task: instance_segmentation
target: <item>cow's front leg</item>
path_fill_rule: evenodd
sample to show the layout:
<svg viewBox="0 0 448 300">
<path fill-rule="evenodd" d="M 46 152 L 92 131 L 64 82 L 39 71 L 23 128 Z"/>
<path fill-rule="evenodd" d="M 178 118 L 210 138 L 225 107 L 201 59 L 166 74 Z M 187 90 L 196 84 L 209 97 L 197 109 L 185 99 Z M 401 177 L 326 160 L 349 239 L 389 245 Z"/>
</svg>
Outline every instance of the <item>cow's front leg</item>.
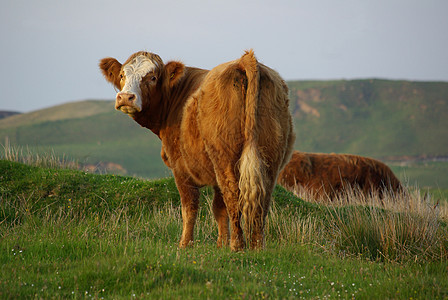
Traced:
<svg viewBox="0 0 448 300">
<path fill-rule="evenodd" d="M 181 198 L 182 216 L 183 226 L 181 239 L 179 245 L 180 248 L 184 248 L 193 244 L 194 238 L 193 236 L 194 232 L 194 228 L 198 212 L 199 200 L 199 189 L 188 181 L 183 179 L 184 178 L 175 177 L 178 190 Z"/>
</svg>

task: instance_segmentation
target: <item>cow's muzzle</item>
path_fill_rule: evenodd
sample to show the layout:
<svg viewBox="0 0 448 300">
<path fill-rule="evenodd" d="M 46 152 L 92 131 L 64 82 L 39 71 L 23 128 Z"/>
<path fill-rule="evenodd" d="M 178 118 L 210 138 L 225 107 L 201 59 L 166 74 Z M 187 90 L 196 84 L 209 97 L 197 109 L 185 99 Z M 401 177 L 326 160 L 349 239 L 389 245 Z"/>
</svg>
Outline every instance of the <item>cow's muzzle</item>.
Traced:
<svg viewBox="0 0 448 300">
<path fill-rule="evenodd" d="M 117 94 L 115 108 L 127 114 L 132 114 L 136 112 L 140 112 L 141 110 L 137 102 L 137 97 L 138 96 L 133 93 L 127 93 L 121 92 Z"/>
</svg>

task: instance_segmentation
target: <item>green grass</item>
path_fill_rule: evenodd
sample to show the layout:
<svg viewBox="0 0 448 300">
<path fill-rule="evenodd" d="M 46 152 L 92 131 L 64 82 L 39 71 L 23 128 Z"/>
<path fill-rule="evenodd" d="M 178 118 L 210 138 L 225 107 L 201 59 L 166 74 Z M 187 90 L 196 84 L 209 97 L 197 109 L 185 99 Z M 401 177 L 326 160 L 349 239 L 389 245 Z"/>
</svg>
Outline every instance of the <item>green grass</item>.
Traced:
<svg viewBox="0 0 448 300">
<path fill-rule="evenodd" d="M 179 196 L 172 178 L 150 181 L 116 175 L 96 175 L 69 169 L 35 167 L 3 160 L 0 163 L 0 264 L 0 298 L 103 298 L 107 299 L 134 298 L 236 299 L 249 298 L 374 298 L 431 299 L 448 297 L 447 264 L 448 241 L 446 224 L 422 202 L 419 210 L 407 204 L 408 214 L 378 207 L 327 205 L 303 201 L 278 186 L 274 193 L 274 204 L 268 218 L 266 233 L 266 249 L 258 251 L 231 252 L 228 248 L 216 249 L 217 230 L 211 211 L 211 189 L 201 190 L 200 210 L 193 247 L 183 250 L 177 248 L 182 226 Z M 380 217 L 388 223 L 395 219 L 395 225 L 415 223 L 418 240 L 401 241 L 395 240 L 390 249 L 397 248 L 395 252 L 374 256 L 375 250 L 364 250 L 378 243 L 378 238 L 371 234 L 381 222 L 374 221 Z M 430 239 L 418 231 L 423 228 L 433 233 Z M 367 241 L 364 236 L 373 236 Z"/>
<path fill-rule="evenodd" d="M 224 250 L 218 250 L 208 244 L 198 244 L 192 249 L 179 251 L 168 242 L 148 240 L 130 241 L 125 238 L 117 245 L 111 245 L 103 238 L 55 237 L 53 229 L 47 242 L 23 244 L 23 248 L 14 248 L 10 243 L 1 250 L 7 252 L 8 264 L 2 270 L 1 296 L 5 297 L 30 298 L 131 298 L 170 298 L 201 299 L 216 298 L 220 299 L 237 298 L 330 298 L 334 297 L 351 298 L 409 298 L 431 299 L 447 297 L 447 284 L 442 277 L 446 270 L 440 264 L 414 265 L 409 264 L 399 265 L 367 262 L 357 259 L 342 259 L 325 254 L 310 246 L 283 246 L 280 251 L 271 247 L 260 253 L 234 253 Z"/>
<path fill-rule="evenodd" d="M 401 181 L 409 185 L 419 187 L 422 194 L 430 194 L 434 202 L 448 203 L 448 162 L 444 161 L 437 162 L 423 162 L 401 163 L 394 163 L 389 165 L 393 171 Z"/>
</svg>

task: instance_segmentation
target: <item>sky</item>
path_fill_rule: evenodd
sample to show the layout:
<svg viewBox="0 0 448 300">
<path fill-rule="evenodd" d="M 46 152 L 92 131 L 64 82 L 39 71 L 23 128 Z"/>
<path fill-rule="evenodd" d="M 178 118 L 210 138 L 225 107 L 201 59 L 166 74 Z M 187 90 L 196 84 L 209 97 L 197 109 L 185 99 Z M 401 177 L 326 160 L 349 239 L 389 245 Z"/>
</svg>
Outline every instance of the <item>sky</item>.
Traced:
<svg viewBox="0 0 448 300">
<path fill-rule="evenodd" d="M 275 69 L 287 80 L 312 80 L 382 78 L 395 80 L 448 81 L 448 0 L 224 0 L 172 0 L 168 1 L 158 0 L 74 0 L 0 0 L 0 55 L 1 61 L 0 84 L 0 110 L 28 112 L 69 102 L 90 99 L 114 100 L 116 92 L 113 87 L 103 79 L 97 64 L 101 58 L 111 56 L 123 62 L 134 52 L 145 50 L 159 54 L 164 61 L 179 60 L 187 65 L 208 69 L 241 56 L 246 49 L 253 49 L 259 61 Z"/>
</svg>

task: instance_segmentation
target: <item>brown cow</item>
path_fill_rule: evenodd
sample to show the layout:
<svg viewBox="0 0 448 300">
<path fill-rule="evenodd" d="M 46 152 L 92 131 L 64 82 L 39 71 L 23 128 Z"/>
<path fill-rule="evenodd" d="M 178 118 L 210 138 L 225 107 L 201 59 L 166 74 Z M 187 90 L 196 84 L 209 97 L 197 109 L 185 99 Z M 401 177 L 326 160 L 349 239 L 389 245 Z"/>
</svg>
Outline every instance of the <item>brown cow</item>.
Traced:
<svg viewBox="0 0 448 300">
<path fill-rule="evenodd" d="M 181 197 L 183 226 L 180 247 L 185 247 L 193 242 L 193 230 L 198 210 L 199 188 L 205 185 L 214 186 L 213 212 L 218 224 L 218 247 L 228 244 L 229 236 L 231 250 L 239 250 L 245 247 L 240 218 L 244 217 L 246 226 L 245 233 L 252 249 L 264 246 L 264 222 L 270 204 L 271 196 L 279 172 L 290 158 L 294 136 L 289 107 L 288 88 L 278 73 L 257 61 L 252 50 L 245 53 L 240 59 L 219 65 L 210 71 L 188 67 L 176 60 L 165 64 L 158 55 L 146 52 L 135 53 L 122 65 L 114 57 L 100 60 L 100 67 L 106 79 L 121 91 L 116 95 L 116 109 L 126 113 L 142 126 L 148 128 L 162 140 L 162 159 L 172 171 Z M 229 219 L 231 227 L 231 235 L 229 231 Z"/>
<path fill-rule="evenodd" d="M 302 188 L 309 192 L 314 196 L 320 199 L 328 198 L 333 200 L 344 191 L 351 189 L 356 192 L 358 190 L 366 196 L 377 193 L 382 198 L 386 192 L 398 193 L 403 190 L 400 182 L 393 173 L 390 168 L 380 161 L 371 158 L 354 155 L 340 154 L 309 153 L 294 151 L 291 160 L 281 172 L 278 178 L 278 183 L 287 189 L 293 191 Z"/>
</svg>

